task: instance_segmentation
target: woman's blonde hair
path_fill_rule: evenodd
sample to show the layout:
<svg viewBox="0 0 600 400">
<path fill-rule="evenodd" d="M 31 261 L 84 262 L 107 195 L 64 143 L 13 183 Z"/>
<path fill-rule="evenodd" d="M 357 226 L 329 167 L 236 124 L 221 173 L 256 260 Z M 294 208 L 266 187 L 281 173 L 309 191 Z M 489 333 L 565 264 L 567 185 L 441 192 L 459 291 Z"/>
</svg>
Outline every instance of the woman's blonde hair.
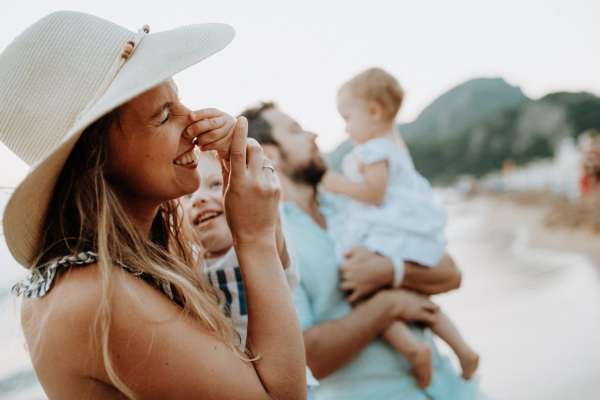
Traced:
<svg viewBox="0 0 600 400">
<path fill-rule="evenodd" d="M 42 268 L 58 258 L 90 251 L 98 254 L 97 263 L 101 278 L 102 298 L 96 320 L 100 327 L 100 338 L 94 336 L 91 340 L 101 342 L 104 365 L 112 384 L 129 398 L 134 399 L 135 395 L 118 376 L 112 364 L 110 353 L 111 300 L 110 296 L 115 265 L 125 266 L 149 282 L 169 283 L 175 301 L 190 315 L 194 317 L 207 329 L 223 340 L 237 355 L 241 347 L 240 338 L 231 323 L 217 305 L 218 297 L 202 272 L 201 263 L 201 247 L 197 239 L 184 220 L 185 216 L 179 199 L 167 201 L 161 205 L 152 225 L 149 238 L 134 227 L 119 202 L 115 192 L 118 188 L 112 186 L 103 172 L 110 154 L 109 131 L 112 123 L 118 124 L 118 110 L 99 120 L 85 130 L 69 157 L 59 177 L 49 208 L 44 226 L 45 234 L 40 244 L 39 255 L 32 268 Z"/>
<path fill-rule="evenodd" d="M 386 120 L 392 121 L 396 116 L 402 104 L 404 93 L 398 81 L 390 74 L 380 68 L 370 68 L 355 76 L 340 87 L 339 92 L 346 88 L 350 89 L 353 95 L 368 102 L 374 101 L 378 103 L 382 106 Z"/>
</svg>

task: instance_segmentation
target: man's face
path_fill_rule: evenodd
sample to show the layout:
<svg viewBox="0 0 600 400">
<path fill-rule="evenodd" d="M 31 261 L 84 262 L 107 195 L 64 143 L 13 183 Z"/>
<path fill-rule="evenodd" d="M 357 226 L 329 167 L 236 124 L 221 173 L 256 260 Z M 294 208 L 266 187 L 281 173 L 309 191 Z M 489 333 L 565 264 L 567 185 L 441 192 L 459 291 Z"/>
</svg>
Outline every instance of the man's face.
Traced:
<svg viewBox="0 0 600 400">
<path fill-rule="evenodd" d="M 272 126 L 272 136 L 279 146 L 281 171 L 294 181 L 302 183 L 307 183 L 316 186 L 320 181 L 327 168 L 323 159 L 315 142 L 316 136 L 315 134 L 303 130 L 300 125 L 289 116 L 275 108 L 271 108 L 262 112 L 262 117 Z"/>
</svg>

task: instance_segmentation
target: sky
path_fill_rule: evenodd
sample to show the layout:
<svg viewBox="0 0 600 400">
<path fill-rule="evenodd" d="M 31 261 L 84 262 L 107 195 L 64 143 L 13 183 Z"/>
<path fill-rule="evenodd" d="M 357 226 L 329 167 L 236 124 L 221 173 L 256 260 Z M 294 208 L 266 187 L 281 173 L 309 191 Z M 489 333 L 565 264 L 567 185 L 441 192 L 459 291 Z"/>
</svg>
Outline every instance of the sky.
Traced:
<svg viewBox="0 0 600 400">
<path fill-rule="evenodd" d="M 81 0 L 4 0 L 0 17 L 0 52 L 27 26 L 53 11 L 68 9 L 94 14 L 135 31 L 146 23 L 155 32 L 197 23 L 216 22 L 228 23 L 236 29 L 236 38 L 225 50 L 175 76 L 184 105 L 194 109 L 216 107 L 234 115 L 262 100 L 276 102 L 305 128 L 319 134 L 318 143 L 322 150 L 330 151 L 345 138 L 344 125 L 336 110 L 336 93 L 341 84 L 363 70 L 373 66 L 382 67 L 397 77 L 406 92 L 405 102 L 398 118 L 399 122 L 413 121 L 423 109 L 442 93 L 467 80 L 478 77 L 502 77 L 510 84 L 521 87 L 527 97 L 538 98 L 553 91 L 587 91 L 600 95 L 600 41 L 599 28 L 600 2 L 585 0 L 557 1 L 547 0 L 459 1 L 351 1 L 285 1 L 263 0 L 175 1 Z M 27 166 L 0 144 L 0 187 L 15 187 L 28 171 Z"/>
</svg>

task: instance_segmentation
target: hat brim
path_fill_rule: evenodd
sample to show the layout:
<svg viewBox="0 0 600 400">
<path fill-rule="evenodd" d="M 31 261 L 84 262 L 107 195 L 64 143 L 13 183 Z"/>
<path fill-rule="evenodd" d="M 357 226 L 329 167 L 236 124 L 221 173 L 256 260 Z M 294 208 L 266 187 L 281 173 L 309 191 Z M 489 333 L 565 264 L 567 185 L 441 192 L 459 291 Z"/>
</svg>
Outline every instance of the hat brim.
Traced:
<svg viewBox="0 0 600 400">
<path fill-rule="evenodd" d="M 235 33 L 233 28 L 224 24 L 203 24 L 188 26 L 168 31 L 147 35 L 121 69 L 104 94 L 89 111 L 85 113 L 47 157 L 37 164 L 26 178 L 15 190 L 5 208 L 3 220 L 4 231 L 7 245 L 14 259 L 28 269 L 37 257 L 38 246 L 43 234 L 43 225 L 58 177 L 62 170 L 66 161 L 83 131 L 103 116 L 141 94 L 158 85 L 177 73 L 199 62 L 224 48 L 233 40 Z"/>
</svg>

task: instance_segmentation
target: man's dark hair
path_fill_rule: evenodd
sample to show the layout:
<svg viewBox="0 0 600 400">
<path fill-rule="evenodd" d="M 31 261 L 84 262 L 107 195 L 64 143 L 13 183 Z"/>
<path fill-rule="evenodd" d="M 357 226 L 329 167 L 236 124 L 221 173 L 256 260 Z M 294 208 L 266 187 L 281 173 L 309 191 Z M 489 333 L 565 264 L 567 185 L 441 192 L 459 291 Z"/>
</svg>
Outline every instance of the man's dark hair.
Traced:
<svg viewBox="0 0 600 400">
<path fill-rule="evenodd" d="M 255 139 L 260 145 L 269 144 L 278 145 L 272 135 L 272 125 L 262 117 L 262 113 L 265 111 L 276 107 L 276 104 L 272 102 L 261 102 L 258 107 L 250 108 L 246 109 L 240 116 L 245 117 L 248 121 L 248 137 Z"/>
<path fill-rule="evenodd" d="M 263 112 L 276 107 L 276 104 L 272 102 L 261 102 L 259 106 L 245 110 L 240 116 L 244 116 L 248 121 L 248 137 L 255 139 L 260 145 L 271 144 L 279 147 L 282 160 L 286 160 L 289 155 L 279 144 L 273 137 L 271 124 L 261 116 Z M 326 170 L 326 165 L 322 159 L 316 161 L 313 157 L 307 164 L 300 167 L 296 166 L 291 169 L 286 170 L 284 166 L 283 173 L 294 181 L 307 184 L 316 187 L 321 180 Z"/>
</svg>

